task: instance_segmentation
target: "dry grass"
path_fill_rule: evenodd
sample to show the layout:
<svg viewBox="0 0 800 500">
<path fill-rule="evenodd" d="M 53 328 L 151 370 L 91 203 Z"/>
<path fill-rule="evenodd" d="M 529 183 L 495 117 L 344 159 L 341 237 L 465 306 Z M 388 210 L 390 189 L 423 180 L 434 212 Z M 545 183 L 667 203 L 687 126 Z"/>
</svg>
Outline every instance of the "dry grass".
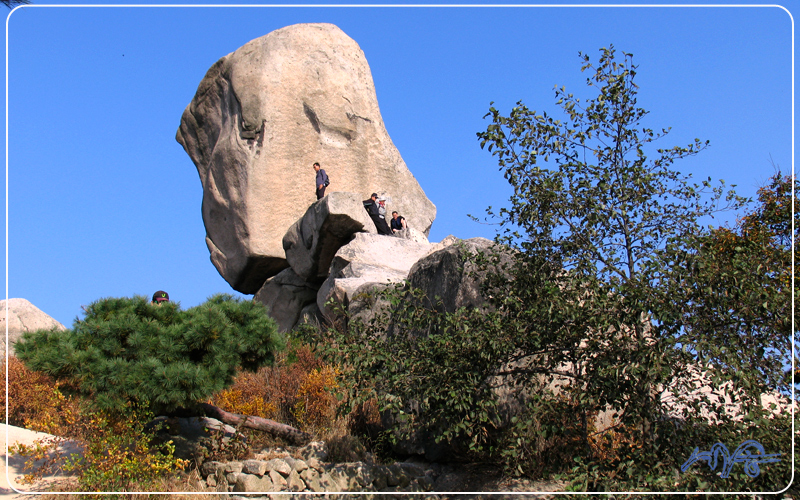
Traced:
<svg viewBox="0 0 800 500">
<path fill-rule="evenodd" d="M 164 495 L 151 493 L 171 493 L 168 498 L 176 500 L 187 500 L 201 498 L 208 500 L 226 500 L 230 497 L 227 493 L 215 494 L 216 490 L 205 485 L 197 470 L 189 473 L 180 472 L 162 479 L 149 487 L 146 492 L 139 488 L 135 484 L 128 488 L 128 492 L 142 492 L 138 494 L 125 495 L 125 498 L 141 500 L 148 499 L 165 499 Z M 76 491 L 77 483 L 73 481 L 61 481 L 50 490 L 59 494 L 44 494 L 39 497 L 43 500 L 82 500 L 107 497 L 107 495 L 78 493 L 69 494 Z M 197 493 L 203 493 L 202 497 Z"/>
</svg>

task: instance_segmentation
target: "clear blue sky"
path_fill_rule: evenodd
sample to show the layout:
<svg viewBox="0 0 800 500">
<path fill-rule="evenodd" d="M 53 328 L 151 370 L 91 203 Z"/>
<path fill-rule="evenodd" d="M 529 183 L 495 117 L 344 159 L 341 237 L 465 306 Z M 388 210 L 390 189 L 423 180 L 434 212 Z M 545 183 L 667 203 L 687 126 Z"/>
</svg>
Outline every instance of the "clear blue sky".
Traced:
<svg viewBox="0 0 800 500">
<path fill-rule="evenodd" d="M 183 111 L 210 65 L 247 42 L 289 24 L 312 22 L 333 22 L 360 45 L 371 67 L 383 120 L 404 160 L 439 211 L 429 239 L 436 242 L 447 235 L 494 237 L 494 227 L 473 223 L 466 214 L 483 215 L 486 206 L 502 207 L 510 192 L 491 155 L 480 149 L 475 133 L 488 126 L 483 118 L 492 100 L 505 114 L 518 99 L 537 111 L 555 112 L 553 86 L 562 84 L 578 96 L 588 95 L 578 53 L 586 52 L 596 61 L 599 48 L 613 44 L 618 50 L 632 53 L 638 66 L 639 105 L 650 111 L 647 126 L 673 128 L 659 146 L 687 145 L 696 137 L 712 141 L 710 150 L 675 165 L 678 170 L 737 184 L 739 193 L 749 196 L 774 172 L 770 159 L 786 172 L 792 169 L 792 17 L 779 7 L 369 7 L 66 7 L 64 2 L 33 2 L 37 5 L 16 10 L 7 21 L 8 128 L 7 133 L 8 297 L 24 297 L 68 327 L 81 312 L 80 306 L 106 296 L 149 295 L 162 288 L 187 309 L 217 292 L 234 293 L 209 261 L 200 209 L 202 189 L 195 167 L 174 138 Z"/>
</svg>

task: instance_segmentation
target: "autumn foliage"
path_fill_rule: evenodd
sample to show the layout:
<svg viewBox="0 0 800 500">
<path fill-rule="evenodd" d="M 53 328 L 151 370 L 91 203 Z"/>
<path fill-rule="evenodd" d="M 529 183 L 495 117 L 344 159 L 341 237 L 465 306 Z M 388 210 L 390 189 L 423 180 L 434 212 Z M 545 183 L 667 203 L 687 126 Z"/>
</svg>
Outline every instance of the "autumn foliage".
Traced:
<svg viewBox="0 0 800 500">
<path fill-rule="evenodd" d="M 8 424 L 33 430 L 54 434 L 65 435 L 75 422 L 78 411 L 78 403 L 77 399 L 65 395 L 60 388 L 64 385 L 45 374 L 28 369 L 21 361 L 11 355 L 8 359 Z M 4 407 L 6 403 L 6 395 L 5 391 L 0 391 L 0 402 Z M 5 369 L 5 361 L 1 364 Z"/>
<path fill-rule="evenodd" d="M 326 364 L 307 346 L 299 345 L 287 352 L 279 355 L 275 365 L 262 368 L 255 373 L 241 372 L 236 376 L 232 386 L 214 395 L 211 399 L 211 403 L 229 412 L 268 418 L 296 426 L 303 430 L 312 432 L 331 428 L 335 419 L 338 402 L 336 392 L 339 387 L 337 379 L 339 372 L 336 367 Z"/>
</svg>

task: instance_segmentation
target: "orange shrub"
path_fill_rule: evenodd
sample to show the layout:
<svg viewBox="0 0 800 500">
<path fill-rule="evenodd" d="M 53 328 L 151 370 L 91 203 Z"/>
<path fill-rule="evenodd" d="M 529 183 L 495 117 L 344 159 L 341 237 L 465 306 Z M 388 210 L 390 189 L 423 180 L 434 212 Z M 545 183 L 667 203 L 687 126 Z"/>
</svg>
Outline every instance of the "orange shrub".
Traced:
<svg viewBox="0 0 800 500">
<path fill-rule="evenodd" d="M 337 380 L 340 373 L 336 368 L 327 365 L 319 369 L 315 369 L 307 373 L 299 388 L 297 395 L 297 401 L 294 406 L 293 413 L 298 422 L 304 427 L 317 429 L 329 428 L 334 420 L 338 401 L 333 391 L 339 388 Z"/>
<path fill-rule="evenodd" d="M 257 416 L 265 418 L 274 419 L 278 417 L 278 407 L 276 403 L 267 399 L 264 387 L 265 381 L 262 373 L 240 372 L 236 378 L 233 386 L 212 397 L 215 404 L 228 411 L 240 414 Z"/>
<path fill-rule="evenodd" d="M 210 402 L 229 412 L 269 418 L 298 427 L 304 430 L 329 425 L 334 417 L 337 401 L 330 392 L 338 388 L 337 380 L 338 370 L 323 363 L 307 345 L 300 345 L 287 352 L 279 354 L 273 366 L 261 368 L 257 373 L 240 372 L 236 377 L 232 386 L 214 395 Z"/>
<path fill-rule="evenodd" d="M 8 361 L 8 388 L 9 424 L 34 430 L 54 434 L 64 435 L 69 432 L 77 417 L 78 411 L 78 404 L 77 399 L 66 396 L 60 390 L 61 384 L 43 373 L 30 370 L 17 358 L 12 356 Z M 0 404 L 5 405 L 5 392 L 0 390 Z M 5 368 L 4 361 L 1 367 Z"/>
</svg>

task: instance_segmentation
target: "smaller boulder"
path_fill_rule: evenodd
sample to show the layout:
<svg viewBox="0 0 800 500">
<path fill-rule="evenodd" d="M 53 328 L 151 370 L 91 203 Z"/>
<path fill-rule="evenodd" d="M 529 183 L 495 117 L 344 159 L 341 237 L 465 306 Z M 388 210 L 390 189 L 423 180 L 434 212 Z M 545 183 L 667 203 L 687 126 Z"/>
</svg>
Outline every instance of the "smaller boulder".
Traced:
<svg viewBox="0 0 800 500">
<path fill-rule="evenodd" d="M 453 312 L 462 307 L 483 307 L 487 301 L 480 291 L 480 280 L 474 275 L 477 270 L 475 265 L 470 262 L 469 258 L 471 254 L 490 251 L 497 245 L 490 240 L 483 238 L 472 238 L 446 245 L 442 248 L 427 255 L 416 262 L 409 272 L 408 277 L 409 285 L 413 288 L 422 290 L 428 299 L 428 306 L 439 308 L 446 312 Z M 437 307 L 437 297 L 439 302 Z"/>
<path fill-rule="evenodd" d="M 308 306 L 315 303 L 318 288 L 296 275 L 291 267 L 282 271 L 277 275 L 269 279 L 255 295 L 253 300 L 263 303 L 268 308 L 270 316 L 278 322 L 279 332 L 290 332 L 298 322 L 302 321 L 304 309 Z"/>
<path fill-rule="evenodd" d="M 357 194 L 343 192 L 333 192 L 311 205 L 304 215 L 291 226 L 283 238 L 283 246 L 289 265 L 298 276 L 307 281 L 323 280 L 333 258 L 339 248 L 348 243 L 356 233 L 373 233 L 377 232 Z"/>
<path fill-rule="evenodd" d="M 326 305 L 331 298 L 346 307 L 357 289 L 367 283 L 385 284 L 402 282 L 415 262 L 427 253 L 430 248 L 430 244 L 373 234 L 358 233 L 351 242 L 339 249 L 331 263 L 328 278 L 322 285 L 317 296 L 317 304 L 325 317 L 331 319 L 336 315 Z"/>
<path fill-rule="evenodd" d="M 14 356 L 14 345 L 24 332 L 33 332 L 39 330 L 52 330 L 65 331 L 66 327 L 39 309 L 26 299 L 20 298 L 12 298 L 7 300 L 0 300 L 0 332 L 5 332 L 7 325 L 9 342 L 8 351 L 9 356 Z M 0 335 L 0 345 L 5 351 L 5 335 Z M 8 309 L 8 316 L 5 315 L 6 305 Z"/>
</svg>

